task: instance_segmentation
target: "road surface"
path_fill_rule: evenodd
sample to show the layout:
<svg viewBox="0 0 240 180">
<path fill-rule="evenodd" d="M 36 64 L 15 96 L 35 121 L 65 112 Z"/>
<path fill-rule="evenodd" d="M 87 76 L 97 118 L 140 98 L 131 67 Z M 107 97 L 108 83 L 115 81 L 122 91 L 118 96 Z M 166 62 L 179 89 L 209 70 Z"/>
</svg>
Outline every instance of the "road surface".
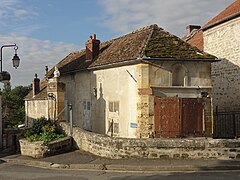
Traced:
<svg viewBox="0 0 240 180">
<path fill-rule="evenodd" d="M 30 167 L 21 165 L 17 165 L 6 163 L 0 163 L 0 180 L 60 180 L 147 180 L 145 179 L 152 180 L 176 180 L 174 179 L 183 180 L 235 180 L 240 179 L 240 171 L 217 171 L 195 172 L 158 172 L 149 173 L 133 172 L 118 172 L 100 171 L 78 170 L 51 169 L 38 168 L 34 167 Z"/>
</svg>

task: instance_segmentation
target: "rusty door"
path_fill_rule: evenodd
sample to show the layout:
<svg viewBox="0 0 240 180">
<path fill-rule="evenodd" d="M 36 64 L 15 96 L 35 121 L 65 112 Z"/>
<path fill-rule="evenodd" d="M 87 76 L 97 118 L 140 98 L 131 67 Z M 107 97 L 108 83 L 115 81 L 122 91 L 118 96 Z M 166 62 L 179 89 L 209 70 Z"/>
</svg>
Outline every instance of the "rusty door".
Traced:
<svg viewBox="0 0 240 180">
<path fill-rule="evenodd" d="M 183 98 L 182 101 L 181 106 L 182 112 L 181 121 L 182 129 L 181 135 L 182 137 L 186 137 L 193 136 L 194 137 L 203 135 L 203 99 L 197 98 Z"/>
<path fill-rule="evenodd" d="M 203 103 L 203 99 L 197 98 L 189 98 L 167 97 L 163 98 L 155 97 L 154 102 L 155 106 L 154 107 L 154 113 L 155 133 L 155 137 L 160 138 L 160 137 L 165 138 L 189 137 L 198 137 L 203 135 L 203 111 L 204 107 Z"/>
<path fill-rule="evenodd" d="M 158 138 L 162 137 L 163 138 L 174 138 L 179 137 L 180 127 L 180 117 L 179 98 L 175 97 L 167 98 L 163 98 L 155 97 L 154 101 L 154 105 L 155 125 L 155 136 Z"/>
</svg>

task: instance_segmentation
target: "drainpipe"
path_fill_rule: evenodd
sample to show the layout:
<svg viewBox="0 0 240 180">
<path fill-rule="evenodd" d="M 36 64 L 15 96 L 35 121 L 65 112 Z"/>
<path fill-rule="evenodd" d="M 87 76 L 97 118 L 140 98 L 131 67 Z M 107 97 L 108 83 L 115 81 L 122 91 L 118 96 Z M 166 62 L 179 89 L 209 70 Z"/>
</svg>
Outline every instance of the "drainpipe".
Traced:
<svg viewBox="0 0 240 180">
<path fill-rule="evenodd" d="M 0 94 L 0 149 L 3 149 L 3 128 L 2 125 L 3 127 L 2 118 L 2 99 Z"/>
<path fill-rule="evenodd" d="M 26 107 L 25 108 L 26 112 L 25 119 L 25 127 L 29 127 L 28 116 L 28 100 L 24 102 L 26 102 Z"/>
<path fill-rule="evenodd" d="M 69 115 L 70 125 L 70 129 L 71 143 L 71 147 L 73 144 L 73 115 L 72 117 L 73 114 L 72 109 L 72 105 L 70 102 L 68 105 L 69 111 Z"/>
</svg>

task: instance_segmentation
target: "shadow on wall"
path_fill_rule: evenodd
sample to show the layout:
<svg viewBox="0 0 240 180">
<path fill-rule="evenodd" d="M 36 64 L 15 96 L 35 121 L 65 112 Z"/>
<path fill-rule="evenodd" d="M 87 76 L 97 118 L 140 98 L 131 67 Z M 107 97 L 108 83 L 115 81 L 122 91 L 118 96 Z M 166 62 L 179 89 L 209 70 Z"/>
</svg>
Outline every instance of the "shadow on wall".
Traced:
<svg viewBox="0 0 240 180">
<path fill-rule="evenodd" d="M 96 102 L 96 105 L 95 124 L 97 132 L 102 133 L 100 134 L 105 134 L 106 132 L 106 115 L 105 111 L 106 107 L 106 102 L 104 98 L 103 97 L 103 92 L 102 83 L 100 83 L 100 86 L 98 92 L 99 90 L 99 97 Z"/>
<path fill-rule="evenodd" d="M 219 111 L 240 111 L 240 100 L 239 102 L 240 96 L 239 92 L 240 90 L 240 75 L 239 77 L 240 71 L 240 67 L 229 60 L 227 59 L 223 59 L 222 61 L 214 63 L 212 63 L 212 72 L 211 70 L 212 82 L 213 89 L 212 91 L 213 103 L 214 111 L 215 111 L 217 105 Z"/>
</svg>

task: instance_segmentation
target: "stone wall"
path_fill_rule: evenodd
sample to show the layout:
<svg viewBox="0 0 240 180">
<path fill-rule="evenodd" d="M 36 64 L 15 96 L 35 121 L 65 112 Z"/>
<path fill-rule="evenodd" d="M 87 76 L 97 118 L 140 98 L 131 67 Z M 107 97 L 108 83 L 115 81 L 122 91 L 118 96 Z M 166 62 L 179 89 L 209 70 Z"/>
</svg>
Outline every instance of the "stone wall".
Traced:
<svg viewBox="0 0 240 180">
<path fill-rule="evenodd" d="M 3 131 L 3 138 L 2 136 L 3 142 L 2 147 L 1 146 L 0 149 L 1 152 L 1 147 L 3 151 L 4 152 L 18 152 L 19 150 L 19 145 L 18 141 L 21 137 L 21 135 L 24 130 L 25 129 L 13 128 L 4 128 Z"/>
<path fill-rule="evenodd" d="M 240 96 L 239 92 L 240 88 L 240 78 L 239 74 L 240 70 L 240 25 L 240 17 L 236 18 L 204 31 L 204 51 L 205 51 L 218 57 L 224 59 L 220 62 L 214 63 L 212 65 L 212 69 L 213 101 L 213 105 L 219 107 L 219 110 L 229 111 L 240 110 L 240 102 L 239 100 Z"/>
<path fill-rule="evenodd" d="M 204 158 L 227 159 L 240 159 L 240 140 L 231 140 L 209 139 L 204 138 L 184 139 L 146 139 L 120 138 L 110 137 L 105 135 L 97 134 L 83 130 L 78 127 L 73 127 L 73 139 L 74 139 L 76 148 L 78 148 L 96 155 L 109 158 L 116 159 L 133 157 L 142 158 L 173 158 L 177 159 L 184 158 L 195 159 Z M 69 125 L 63 122 L 59 124 L 65 132 L 69 135 L 70 131 Z"/>
<path fill-rule="evenodd" d="M 71 150 L 71 137 L 66 137 L 55 141 L 49 142 L 48 145 L 44 145 L 43 142 L 43 141 L 30 142 L 24 139 L 19 140 L 20 144 L 21 155 L 30 156 L 35 158 L 39 158 L 53 155 L 62 153 Z"/>
</svg>

